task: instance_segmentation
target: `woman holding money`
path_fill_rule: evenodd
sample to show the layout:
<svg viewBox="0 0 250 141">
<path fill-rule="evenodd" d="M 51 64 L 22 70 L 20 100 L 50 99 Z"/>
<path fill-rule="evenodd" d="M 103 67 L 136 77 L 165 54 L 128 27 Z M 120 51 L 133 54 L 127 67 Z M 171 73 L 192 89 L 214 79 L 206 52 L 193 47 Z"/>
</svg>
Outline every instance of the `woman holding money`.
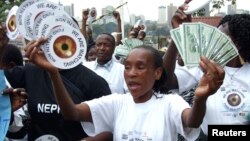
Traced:
<svg viewBox="0 0 250 141">
<path fill-rule="evenodd" d="M 224 71 L 219 67 L 205 58 L 202 58 L 201 67 L 206 72 L 200 82 L 195 94 L 196 97 L 192 108 L 180 97 L 178 95 L 174 94 L 165 95 L 160 93 L 164 84 L 166 78 L 162 63 L 162 58 L 157 50 L 152 47 L 144 46 L 140 46 L 132 50 L 126 59 L 124 64 L 125 66 L 124 75 L 130 94 L 123 95 L 117 94 L 106 96 L 90 101 L 75 105 L 69 95 L 67 90 L 64 85 L 58 69 L 48 62 L 46 58 L 38 51 L 39 45 L 46 41 L 45 39 L 41 39 L 36 42 L 29 44 L 26 48 L 26 56 L 35 64 L 47 70 L 50 76 L 57 101 L 63 114 L 66 119 L 81 121 L 85 131 L 91 136 L 107 131 L 113 133 L 114 140 L 154 140 L 158 141 L 169 140 L 173 141 L 177 139 L 177 132 L 189 139 L 194 140 L 199 134 L 200 129 L 196 129 L 202 121 L 206 109 L 205 105 L 206 99 L 220 87 L 221 81 L 224 77 Z"/>
<path fill-rule="evenodd" d="M 215 124 L 232 124 L 238 124 L 243 125 L 249 123 L 248 117 L 250 110 L 250 80 L 245 78 L 250 78 L 250 64 L 249 66 L 250 58 L 250 14 L 237 14 L 235 15 L 227 16 L 222 19 L 222 21 L 218 27 L 218 29 L 231 39 L 235 45 L 240 55 L 234 58 L 230 58 L 231 60 L 225 64 L 224 71 L 225 69 L 225 77 L 222 85 L 215 94 L 208 98 L 206 104 L 207 108 L 205 116 L 203 121 L 201 125 L 203 131 L 207 136 L 208 132 L 208 125 Z M 180 93 L 184 91 L 187 91 L 196 86 L 201 77 L 205 72 L 198 67 L 196 69 L 188 70 L 175 69 L 175 59 L 178 51 L 173 41 L 169 48 L 164 57 L 164 63 L 165 67 L 168 71 L 168 80 L 167 85 L 174 89 L 178 89 Z M 186 15 L 184 12 L 185 10 L 185 6 L 180 6 L 173 17 L 172 22 L 173 27 L 176 28 L 184 22 L 190 21 L 190 15 Z M 228 53 L 223 57 L 230 57 Z"/>
</svg>

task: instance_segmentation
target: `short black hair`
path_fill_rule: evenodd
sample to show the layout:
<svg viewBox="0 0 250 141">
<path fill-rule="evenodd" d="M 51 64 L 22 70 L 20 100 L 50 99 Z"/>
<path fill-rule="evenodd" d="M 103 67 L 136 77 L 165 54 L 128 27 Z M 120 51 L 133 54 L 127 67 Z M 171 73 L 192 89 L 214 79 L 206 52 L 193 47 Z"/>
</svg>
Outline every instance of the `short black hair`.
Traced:
<svg viewBox="0 0 250 141">
<path fill-rule="evenodd" d="M 138 46 L 133 49 L 136 49 L 141 48 L 149 51 L 152 55 L 154 60 L 153 59 L 154 67 L 157 68 L 162 68 L 163 71 L 161 76 L 159 80 L 156 80 L 154 84 L 153 89 L 155 92 L 168 93 L 168 91 L 166 85 L 167 73 L 164 67 L 163 66 L 163 60 L 161 55 L 158 50 L 152 47 L 153 46 L 144 45 L 140 45 L 142 46 Z"/>
<path fill-rule="evenodd" d="M 11 44 L 7 44 L 2 51 L 1 55 L 0 62 L 1 65 L 5 64 L 9 64 L 9 63 L 13 62 L 18 66 L 22 66 L 23 64 L 23 57 L 20 49 L 16 46 Z"/>
<path fill-rule="evenodd" d="M 221 25 L 225 24 L 225 23 L 230 21 L 232 19 L 232 15 L 225 15 L 221 20 L 218 25 L 217 27 L 219 27 Z"/>
<path fill-rule="evenodd" d="M 115 48 L 116 44 L 114 36 L 109 33 L 102 33 L 97 36 L 103 35 L 106 35 L 110 37 L 111 39 L 111 43 Z"/>
<path fill-rule="evenodd" d="M 234 41 L 239 47 L 239 49 L 238 49 L 241 56 L 245 61 L 250 61 L 250 15 L 248 14 L 234 14 L 236 15 L 232 15 L 231 19 L 228 22 L 230 35 L 231 35 Z"/>
</svg>

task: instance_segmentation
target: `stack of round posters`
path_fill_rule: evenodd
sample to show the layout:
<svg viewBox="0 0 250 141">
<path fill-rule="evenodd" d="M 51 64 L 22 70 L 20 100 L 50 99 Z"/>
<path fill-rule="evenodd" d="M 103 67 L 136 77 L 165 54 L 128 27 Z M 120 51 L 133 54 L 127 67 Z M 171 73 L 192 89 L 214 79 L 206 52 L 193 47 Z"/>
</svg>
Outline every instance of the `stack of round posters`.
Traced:
<svg viewBox="0 0 250 141">
<path fill-rule="evenodd" d="M 50 63 L 57 67 L 61 69 L 69 69 L 74 67 L 80 64 L 83 60 L 86 53 L 86 41 L 84 37 L 80 31 L 78 24 L 65 12 L 63 6 L 54 3 L 46 0 L 26 0 L 18 7 L 13 7 L 8 16 L 7 22 L 6 23 L 8 32 L 7 34 L 9 38 L 14 39 L 19 33 L 24 36 L 25 39 L 30 41 L 38 39 L 42 37 L 48 37 L 48 40 L 41 48 Z"/>
</svg>

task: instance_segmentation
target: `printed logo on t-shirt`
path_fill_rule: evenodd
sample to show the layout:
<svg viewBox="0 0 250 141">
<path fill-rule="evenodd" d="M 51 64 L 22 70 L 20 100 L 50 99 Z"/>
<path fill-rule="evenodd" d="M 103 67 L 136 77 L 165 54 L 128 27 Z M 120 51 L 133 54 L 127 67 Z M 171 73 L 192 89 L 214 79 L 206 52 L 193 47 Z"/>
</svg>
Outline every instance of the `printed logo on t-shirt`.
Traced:
<svg viewBox="0 0 250 141">
<path fill-rule="evenodd" d="M 135 141 L 152 141 L 152 137 L 149 137 L 147 133 L 145 132 L 139 132 L 135 130 L 133 131 L 129 131 L 128 134 L 122 134 L 122 138 L 121 138 L 122 140 Z"/>
<path fill-rule="evenodd" d="M 246 121 L 247 119 L 248 113 L 250 110 L 250 95 L 249 91 L 241 86 L 233 85 L 234 86 L 231 85 L 227 86 L 221 87 L 222 96 L 223 108 L 221 112 L 223 113 L 223 116 L 231 117 L 236 118 L 242 119 L 242 121 Z"/>
<path fill-rule="evenodd" d="M 35 140 L 36 141 L 58 141 L 60 140 L 56 137 L 52 135 L 44 135 L 40 137 Z"/>
<path fill-rule="evenodd" d="M 60 109 L 59 105 L 55 104 L 50 104 L 38 103 L 37 106 L 38 113 L 55 113 L 59 114 L 60 113 Z"/>
</svg>

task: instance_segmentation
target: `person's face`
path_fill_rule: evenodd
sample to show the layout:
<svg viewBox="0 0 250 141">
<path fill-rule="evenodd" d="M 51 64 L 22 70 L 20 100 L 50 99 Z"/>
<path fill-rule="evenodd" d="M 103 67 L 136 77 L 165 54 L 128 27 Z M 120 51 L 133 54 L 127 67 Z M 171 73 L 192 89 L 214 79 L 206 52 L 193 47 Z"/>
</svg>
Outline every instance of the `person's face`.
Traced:
<svg viewBox="0 0 250 141">
<path fill-rule="evenodd" d="M 88 61 L 95 61 L 96 59 L 96 50 L 93 46 L 89 51 L 88 54 L 88 58 L 87 56 Z"/>
<path fill-rule="evenodd" d="M 231 38 L 231 36 L 229 30 L 229 26 L 227 22 L 223 24 L 218 27 L 219 30 L 224 33 Z"/>
<path fill-rule="evenodd" d="M 248 52 L 243 50 L 240 50 L 240 47 L 233 37 L 232 38 L 231 34 L 229 30 L 229 26 L 227 22 L 223 24 L 218 27 L 219 30 L 224 33 L 231 38 L 231 39 L 235 45 L 238 50 L 240 55 L 242 58 L 246 58 L 247 55 L 248 57 Z"/>
<path fill-rule="evenodd" d="M 163 69 L 157 68 L 157 70 L 154 66 L 153 56 L 152 53 L 145 49 L 139 48 L 136 49 L 133 49 L 125 60 L 124 63 L 125 69 L 124 74 L 125 80 L 129 90 L 131 93 L 135 102 L 137 103 L 141 103 L 146 101 L 149 100 L 152 95 L 152 89 L 155 82 L 156 79 L 157 81 L 160 77 Z"/>
<path fill-rule="evenodd" d="M 112 59 L 113 51 L 114 53 L 115 44 L 112 43 L 112 38 L 107 35 L 101 34 L 103 35 L 99 35 L 96 40 L 96 51 L 97 59 L 98 63 L 103 64 L 104 64 L 110 60 Z"/>
</svg>

